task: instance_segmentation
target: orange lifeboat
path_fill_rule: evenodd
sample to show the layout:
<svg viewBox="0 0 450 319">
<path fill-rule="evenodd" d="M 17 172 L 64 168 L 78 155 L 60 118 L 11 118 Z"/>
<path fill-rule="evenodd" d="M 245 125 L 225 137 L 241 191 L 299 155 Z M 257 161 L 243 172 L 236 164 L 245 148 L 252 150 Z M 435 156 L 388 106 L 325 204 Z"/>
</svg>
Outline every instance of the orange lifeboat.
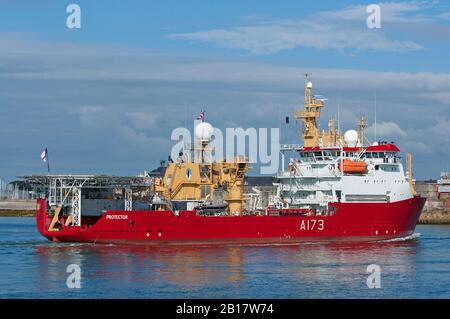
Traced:
<svg viewBox="0 0 450 319">
<path fill-rule="evenodd" d="M 365 174 L 367 171 L 367 163 L 363 161 L 353 161 L 347 158 L 346 157 L 343 161 L 341 170 L 342 168 L 343 173 L 350 174 Z"/>
</svg>

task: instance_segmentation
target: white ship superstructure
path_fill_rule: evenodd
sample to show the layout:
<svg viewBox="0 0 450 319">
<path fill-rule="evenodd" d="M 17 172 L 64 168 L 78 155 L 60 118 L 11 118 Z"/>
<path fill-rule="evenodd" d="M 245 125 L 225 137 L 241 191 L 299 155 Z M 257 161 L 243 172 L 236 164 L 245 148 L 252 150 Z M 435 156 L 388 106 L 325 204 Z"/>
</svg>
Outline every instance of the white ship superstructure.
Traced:
<svg viewBox="0 0 450 319">
<path fill-rule="evenodd" d="M 376 142 L 367 147 L 364 131 L 366 120 L 361 116 L 358 125 L 358 131 L 348 130 L 343 134 L 334 128 L 334 120 L 330 120 L 328 132 L 319 132 L 316 121 L 320 115 L 320 110 L 324 105 L 324 101 L 312 96 L 312 84 L 306 75 L 305 96 L 305 110 L 296 112 L 296 117 L 303 120 L 303 136 L 305 145 L 281 144 L 281 151 L 283 155 L 283 162 L 288 159 L 287 169 L 278 174 L 278 193 L 271 201 L 271 206 L 278 209 L 297 209 L 314 210 L 320 213 L 329 214 L 329 203 L 359 202 L 364 203 L 391 203 L 411 198 L 415 195 L 411 173 L 411 155 L 407 156 L 409 174 L 405 174 L 398 147 L 392 142 Z"/>
</svg>

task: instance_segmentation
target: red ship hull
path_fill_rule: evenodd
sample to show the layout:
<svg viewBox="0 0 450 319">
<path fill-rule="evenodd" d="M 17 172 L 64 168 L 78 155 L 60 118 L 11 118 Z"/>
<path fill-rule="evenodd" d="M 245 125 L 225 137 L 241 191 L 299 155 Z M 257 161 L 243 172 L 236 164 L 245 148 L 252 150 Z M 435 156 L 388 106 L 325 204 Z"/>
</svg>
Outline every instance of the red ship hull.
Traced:
<svg viewBox="0 0 450 319">
<path fill-rule="evenodd" d="M 292 243 L 308 241 L 349 240 L 374 240 L 387 239 L 408 236 L 413 233 L 418 219 L 426 200 L 420 197 L 414 197 L 400 202 L 388 203 L 335 203 L 329 205 L 335 207 L 335 213 L 331 216 L 246 216 L 235 217 L 227 216 L 198 216 L 193 212 L 185 211 L 176 216 L 171 211 L 106 211 L 99 219 L 94 222 L 68 227 L 64 226 L 58 231 L 48 231 L 52 217 L 47 213 L 45 199 L 38 199 L 36 219 L 39 232 L 49 240 L 63 242 L 122 243 L 155 244 L 219 244 L 230 243 L 265 244 Z"/>
</svg>

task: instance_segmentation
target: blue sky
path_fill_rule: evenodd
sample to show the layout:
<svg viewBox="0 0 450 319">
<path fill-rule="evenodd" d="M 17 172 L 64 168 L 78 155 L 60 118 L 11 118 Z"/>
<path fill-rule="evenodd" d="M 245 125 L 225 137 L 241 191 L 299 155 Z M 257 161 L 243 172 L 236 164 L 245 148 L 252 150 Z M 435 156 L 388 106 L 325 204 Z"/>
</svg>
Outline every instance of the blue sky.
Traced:
<svg viewBox="0 0 450 319">
<path fill-rule="evenodd" d="M 81 8 L 81 29 L 69 30 L 66 26 L 66 8 L 70 1 L 25 1 L 0 1 L 0 177 L 10 181 L 18 175 L 46 172 L 46 166 L 38 159 L 43 147 L 48 146 L 54 173 L 82 173 L 133 174 L 155 167 L 161 159 L 165 159 L 173 144 L 170 140 L 171 130 L 179 126 L 192 126 L 191 120 L 200 109 L 206 108 L 208 121 L 218 127 L 278 127 L 283 119 L 302 104 L 303 72 L 311 73 L 317 94 L 324 94 L 328 99 L 321 121 L 323 128 L 329 116 L 336 115 L 338 103 L 343 128 L 354 128 L 357 117 L 365 112 L 369 121 L 368 137 L 373 138 L 373 95 L 377 92 L 378 131 L 380 138 L 396 141 L 402 151 L 414 153 L 416 177 L 421 179 L 436 178 L 442 170 L 450 169 L 450 65 L 448 61 L 450 41 L 450 4 L 443 1 L 381 2 L 381 29 L 367 29 L 365 8 L 371 1 L 160 1 L 75 1 Z M 300 127 L 282 125 L 282 141 L 298 142 Z"/>
</svg>

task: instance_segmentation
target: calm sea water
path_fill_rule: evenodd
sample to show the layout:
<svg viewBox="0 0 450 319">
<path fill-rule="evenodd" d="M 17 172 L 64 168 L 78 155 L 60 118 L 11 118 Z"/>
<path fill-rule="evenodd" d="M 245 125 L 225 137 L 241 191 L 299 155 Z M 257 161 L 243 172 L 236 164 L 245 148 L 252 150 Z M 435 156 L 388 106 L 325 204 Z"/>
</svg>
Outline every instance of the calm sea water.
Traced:
<svg viewBox="0 0 450 319">
<path fill-rule="evenodd" d="M 235 298 L 450 298 L 450 226 L 417 226 L 415 235 L 408 239 L 368 244 L 331 243 L 327 244 L 306 244 L 290 246 L 228 246 L 211 248 L 205 247 L 160 247 L 77 244 L 60 244 L 48 242 L 37 233 L 34 218 L 0 218 L 0 298 Z M 78 264 L 81 269 L 81 289 L 69 289 L 66 284 L 68 274 L 66 270 L 69 264 Z M 381 268 L 381 289 L 368 289 L 366 282 L 368 277 L 367 268 L 369 264 L 378 264 Z"/>
</svg>

